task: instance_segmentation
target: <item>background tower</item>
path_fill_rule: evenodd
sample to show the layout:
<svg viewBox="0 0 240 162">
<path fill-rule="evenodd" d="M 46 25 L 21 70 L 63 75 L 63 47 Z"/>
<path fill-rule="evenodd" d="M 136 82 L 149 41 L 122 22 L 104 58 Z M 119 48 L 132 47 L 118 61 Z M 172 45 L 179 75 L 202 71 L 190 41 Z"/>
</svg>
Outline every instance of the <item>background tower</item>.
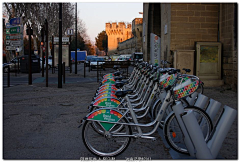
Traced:
<svg viewBox="0 0 240 162">
<path fill-rule="evenodd" d="M 106 23 L 106 29 L 105 29 L 108 36 L 108 53 L 110 54 L 114 54 L 116 52 L 118 45 L 118 43 L 122 42 L 128 39 L 132 38 L 132 31 L 131 24 L 127 24 L 127 27 L 126 24 L 124 22 L 120 22 L 118 23 L 115 22 L 111 23 Z"/>
</svg>

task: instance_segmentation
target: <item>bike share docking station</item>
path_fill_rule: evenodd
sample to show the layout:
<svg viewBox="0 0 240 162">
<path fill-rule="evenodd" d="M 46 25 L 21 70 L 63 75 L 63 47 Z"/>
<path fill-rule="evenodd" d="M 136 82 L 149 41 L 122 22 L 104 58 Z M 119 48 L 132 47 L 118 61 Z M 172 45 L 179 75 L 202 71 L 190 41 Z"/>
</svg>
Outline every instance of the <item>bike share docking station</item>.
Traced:
<svg viewBox="0 0 240 162">
<path fill-rule="evenodd" d="M 221 114 L 219 115 L 215 125 L 214 126 L 211 135 L 206 142 L 203 135 L 205 133 L 204 130 L 201 130 L 199 124 L 202 125 L 197 120 L 196 115 L 194 115 L 192 110 L 188 111 L 189 112 L 184 112 L 182 105 L 177 103 L 174 107 L 179 114 L 181 114 L 182 122 L 178 124 L 183 124 L 185 129 L 182 130 L 185 137 L 184 141 L 188 150 L 189 155 L 181 154 L 171 149 L 169 151 L 173 159 L 221 159 L 221 155 L 218 155 L 224 140 L 226 137 L 236 117 L 237 111 L 230 107 L 225 105 L 223 106 Z M 220 111 L 222 104 L 219 102 L 209 98 L 199 93 L 195 92 L 190 97 L 186 98 L 190 105 L 193 105 L 203 109 L 206 107 L 206 112 L 212 120 L 213 122 L 215 118 Z M 164 139 L 161 128 L 159 133 L 163 140 Z M 166 142 L 164 140 L 164 144 L 168 147 Z M 195 103 L 196 96 L 197 99 Z"/>
</svg>

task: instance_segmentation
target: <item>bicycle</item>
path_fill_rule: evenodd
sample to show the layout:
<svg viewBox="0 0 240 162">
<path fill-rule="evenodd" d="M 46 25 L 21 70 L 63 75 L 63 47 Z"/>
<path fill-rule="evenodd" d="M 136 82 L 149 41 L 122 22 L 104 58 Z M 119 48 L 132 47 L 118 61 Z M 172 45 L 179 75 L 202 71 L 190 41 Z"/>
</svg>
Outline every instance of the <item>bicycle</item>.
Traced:
<svg viewBox="0 0 240 162">
<path fill-rule="evenodd" d="M 170 103 L 172 103 L 173 113 L 171 113 L 175 116 L 171 118 L 173 122 L 167 122 L 164 124 L 170 124 L 176 126 L 175 120 L 180 123 L 179 130 L 183 129 L 180 119 L 181 114 L 178 113 L 176 109 L 174 109 L 175 105 L 181 105 L 179 101 L 183 96 L 178 97 L 177 89 L 172 86 L 166 87 L 167 93 L 166 97 L 158 114 L 155 120 L 149 123 L 143 124 L 138 122 L 136 115 L 131 104 L 129 103 L 127 108 L 104 108 L 98 109 L 92 112 L 85 117 L 79 126 L 83 125 L 82 135 L 83 137 L 83 141 L 88 150 L 94 154 L 98 156 L 116 156 L 123 152 L 128 146 L 132 138 L 145 138 L 155 140 L 155 137 L 150 136 L 156 131 L 161 121 L 164 112 Z M 204 110 L 191 107 L 188 107 L 183 110 L 186 111 L 193 110 L 198 116 L 199 122 L 201 123 L 202 129 L 206 130 L 204 136 L 206 141 L 209 136 L 212 129 L 212 124 L 211 120 L 207 114 Z M 123 97 L 128 103 L 130 102 L 128 95 L 134 91 L 131 90 L 127 90 L 123 91 L 118 91 L 114 94 L 119 97 Z M 195 76 L 190 79 L 197 79 L 191 83 L 195 85 L 189 88 L 190 92 L 184 96 L 192 94 L 197 88 L 199 83 L 199 79 Z M 150 126 L 154 126 L 153 130 L 144 134 L 141 127 L 148 127 Z M 172 148 L 174 148 L 174 141 L 169 138 L 169 143 Z M 107 144 L 112 147 L 101 147 L 100 144 Z M 171 133 L 172 129 L 165 129 L 170 132 L 164 132 L 166 135 Z M 136 133 L 131 130 L 134 126 L 137 132 Z M 167 128 L 172 128 L 168 125 L 163 126 Z M 127 114 L 132 115 L 130 120 Z M 99 127 L 93 127 L 97 125 Z M 182 151 L 180 148 L 178 151 Z"/>
</svg>

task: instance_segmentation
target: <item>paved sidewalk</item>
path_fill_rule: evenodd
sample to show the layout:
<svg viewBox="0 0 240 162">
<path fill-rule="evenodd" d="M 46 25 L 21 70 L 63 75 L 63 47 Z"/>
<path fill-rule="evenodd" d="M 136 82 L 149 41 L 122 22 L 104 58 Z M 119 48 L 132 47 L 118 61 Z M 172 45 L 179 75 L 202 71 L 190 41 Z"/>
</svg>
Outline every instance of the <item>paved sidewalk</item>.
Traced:
<svg viewBox="0 0 240 162">
<path fill-rule="evenodd" d="M 78 130 L 79 121 L 88 113 L 87 108 L 98 86 L 98 84 L 94 75 L 87 76 L 92 79 L 84 79 L 82 74 L 69 74 L 68 78 L 73 78 L 71 82 L 63 84 L 63 88 L 57 88 L 57 83 L 49 83 L 49 87 L 45 87 L 45 82 L 34 83 L 31 87 L 27 84 L 14 86 L 9 88 L 3 88 L 3 158 L 7 159 L 83 159 L 95 157 L 85 148 L 82 141 L 81 128 Z M 130 145 L 124 153 L 115 158 L 118 160 L 128 160 L 132 158 L 140 157 L 148 159 L 172 159 L 169 153 L 169 149 L 165 147 L 161 139 L 157 133 L 153 135 L 157 137 L 157 141 L 153 142 L 145 139 L 133 140 Z M 221 157 L 228 159 L 238 159 L 238 149 L 237 145 L 238 141 L 238 133 L 237 120 L 235 120 L 227 137 L 225 140 L 220 152 Z M 237 93 L 230 90 L 225 90 L 222 88 L 205 88 L 205 95 L 233 108 L 237 110 Z M 146 118 L 145 120 L 150 120 Z"/>
</svg>

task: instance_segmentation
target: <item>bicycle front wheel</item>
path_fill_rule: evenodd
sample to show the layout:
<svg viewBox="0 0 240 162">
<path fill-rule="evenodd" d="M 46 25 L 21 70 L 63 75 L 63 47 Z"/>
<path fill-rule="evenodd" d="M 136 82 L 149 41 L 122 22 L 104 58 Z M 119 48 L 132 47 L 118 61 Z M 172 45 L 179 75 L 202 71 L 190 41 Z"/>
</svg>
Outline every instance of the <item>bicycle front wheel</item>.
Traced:
<svg viewBox="0 0 240 162">
<path fill-rule="evenodd" d="M 105 130 L 104 127 L 100 127 L 101 124 L 98 121 L 91 121 L 89 120 L 84 123 L 82 133 L 83 141 L 88 150 L 94 154 L 98 156 L 116 156 L 123 152 L 128 146 L 130 142 L 131 138 L 127 135 L 132 135 L 131 127 L 128 125 L 121 124 L 121 123 L 125 123 L 128 121 L 124 118 L 118 121 L 119 124 L 116 124 L 108 131 Z M 97 127 L 98 129 L 96 132 L 96 128 L 93 127 L 93 125 L 100 125 Z M 98 124 L 94 123 L 98 122 Z"/>
<path fill-rule="evenodd" d="M 189 154 L 189 153 L 186 146 L 184 142 L 184 136 L 179 125 L 177 120 L 175 114 L 171 114 L 166 120 L 165 122 L 164 129 L 164 134 L 167 142 L 171 148 L 178 152 L 185 154 Z M 213 125 L 211 120 L 207 113 L 203 110 L 197 107 L 186 107 L 185 110 L 186 111 L 192 110 L 194 114 L 197 119 L 199 125 L 203 133 L 205 141 L 207 141 L 213 128 Z"/>
</svg>

